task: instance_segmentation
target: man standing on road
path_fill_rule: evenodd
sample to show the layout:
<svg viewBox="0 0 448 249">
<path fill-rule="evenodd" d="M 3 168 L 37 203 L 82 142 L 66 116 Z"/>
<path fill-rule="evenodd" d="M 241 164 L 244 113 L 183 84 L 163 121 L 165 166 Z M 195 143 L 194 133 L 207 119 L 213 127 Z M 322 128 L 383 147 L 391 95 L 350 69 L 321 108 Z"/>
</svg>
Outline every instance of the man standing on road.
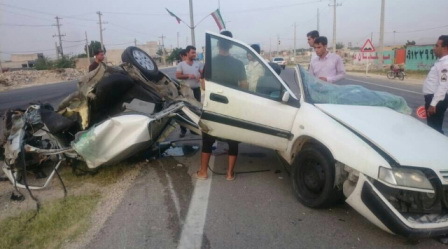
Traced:
<svg viewBox="0 0 448 249">
<path fill-rule="evenodd" d="M 197 101 L 201 102 L 200 78 L 203 72 L 203 66 L 201 62 L 195 61 L 196 57 L 196 48 L 193 46 L 187 46 L 185 50 L 186 54 L 185 60 L 180 62 L 177 66 L 176 73 L 176 78 L 183 80 L 185 80 L 185 83 L 188 84 L 193 91 L 194 96 Z M 186 133 L 186 127 L 181 127 L 180 137 L 184 137 Z"/>
<path fill-rule="evenodd" d="M 431 127 L 443 134 L 442 126 L 445 112 L 448 106 L 448 94 L 447 96 L 448 88 L 448 35 L 443 35 L 439 37 L 434 49 L 434 53 L 438 59 L 430 70 L 424 83 L 423 90 L 425 101 L 425 108 L 427 112 L 427 124 Z"/>
<path fill-rule="evenodd" d="M 310 65 L 309 72 L 316 77 L 323 81 L 330 82 L 332 83 L 342 79 L 345 77 L 345 70 L 342 59 L 338 54 L 332 53 L 327 50 L 327 44 L 328 42 L 326 37 L 322 36 L 314 39 L 314 48 L 316 53 L 318 57 L 312 59 Z"/>
<path fill-rule="evenodd" d="M 307 33 L 307 40 L 310 47 L 312 48 L 311 55 L 310 64 L 311 62 L 311 60 L 318 57 L 314 50 L 314 42 L 317 37 L 319 37 L 319 32 L 316 30 L 314 30 Z"/>
<path fill-rule="evenodd" d="M 93 63 L 89 66 L 89 72 L 90 72 L 96 69 L 99 65 L 99 63 L 103 62 L 105 58 L 105 55 L 103 50 L 98 50 L 94 52 L 95 58 L 95 59 Z"/>
</svg>

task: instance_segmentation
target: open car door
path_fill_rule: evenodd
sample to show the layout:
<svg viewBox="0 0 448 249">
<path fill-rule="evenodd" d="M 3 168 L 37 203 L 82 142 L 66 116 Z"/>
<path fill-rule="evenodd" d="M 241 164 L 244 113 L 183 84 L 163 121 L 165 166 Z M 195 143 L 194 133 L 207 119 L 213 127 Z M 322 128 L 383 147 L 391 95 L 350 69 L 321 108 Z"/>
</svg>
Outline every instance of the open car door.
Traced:
<svg viewBox="0 0 448 249">
<path fill-rule="evenodd" d="M 250 47 L 231 38 L 216 34 L 206 33 L 206 37 L 205 90 L 205 95 L 200 123 L 207 129 L 207 133 L 213 136 L 253 144 L 278 150 L 286 149 L 288 142 L 292 137 L 291 129 L 299 106 L 299 102 L 296 96 L 266 62 Z"/>
</svg>

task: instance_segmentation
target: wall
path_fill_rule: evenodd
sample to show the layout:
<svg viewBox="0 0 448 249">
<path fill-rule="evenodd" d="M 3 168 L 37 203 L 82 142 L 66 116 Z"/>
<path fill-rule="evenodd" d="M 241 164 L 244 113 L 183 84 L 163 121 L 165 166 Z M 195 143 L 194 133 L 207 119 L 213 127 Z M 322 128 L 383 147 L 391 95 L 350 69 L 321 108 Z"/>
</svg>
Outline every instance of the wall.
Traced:
<svg viewBox="0 0 448 249">
<path fill-rule="evenodd" d="M 370 64 L 378 64 L 378 53 L 376 52 L 354 52 L 352 56 L 353 60 L 353 64 L 366 64 L 368 60 Z M 383 60 L 385 65 L 391 64 L 394 60 L 394 51 L 384 51 L 383 54 Z"/>
<path fill-rule="evenodd" d="M 432 66 L 436 60 L 436 58 L 433 51 L 433 45 L 424 45 L 420 46 L 408 46 L 406 50 L 406 70 L 429 70 Z"/>
</svg>

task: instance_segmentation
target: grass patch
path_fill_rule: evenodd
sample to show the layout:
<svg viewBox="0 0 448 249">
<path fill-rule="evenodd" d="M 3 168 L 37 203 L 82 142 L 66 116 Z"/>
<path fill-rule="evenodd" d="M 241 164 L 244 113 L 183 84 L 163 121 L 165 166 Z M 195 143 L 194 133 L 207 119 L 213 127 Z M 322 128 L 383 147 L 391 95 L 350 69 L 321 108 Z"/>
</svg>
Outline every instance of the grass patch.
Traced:
<svg viewBox="0 0 448 249">
<path fill-rule="evenodd" d="M 59 248 L 64 241 L 76 238 L 81 233 L 88 228 L 90 216 L 99 199 L 99 194 L 91 194 L 93 195 L 74 196 L 70 196 L 65 199 L 50 202 L 43 205 L 39 213 L 33 219 L 28 220 L 35 215 L 35 211 L 27 211 L 18 216 L 14 217 L 8 218 L 0 222 L 0 248 L 10 249 L 21 248 Z"/>
<path fill-rule="evenodd" d="M 82 182 L 83 183 L 93 183 L 101 186 L 113 184 L 117 182 L 124 175 L 131 169 L 136 168 L 136 163 L 130 162 L 122 162 L 111 165 L 107 165 L 103 167 L 98 168 L 96 174 L 92 175 L 88 174 L 80 175 L 80 176 L 73 174 L 71 168 L 65 166 L 64 169 L 61 173 L 62 179 L 66 182 L 68 186 L 78 185 Z M 78 167 L 85 170 L 89 170 L 84 162 L 78 162 Z"/>
</svg>

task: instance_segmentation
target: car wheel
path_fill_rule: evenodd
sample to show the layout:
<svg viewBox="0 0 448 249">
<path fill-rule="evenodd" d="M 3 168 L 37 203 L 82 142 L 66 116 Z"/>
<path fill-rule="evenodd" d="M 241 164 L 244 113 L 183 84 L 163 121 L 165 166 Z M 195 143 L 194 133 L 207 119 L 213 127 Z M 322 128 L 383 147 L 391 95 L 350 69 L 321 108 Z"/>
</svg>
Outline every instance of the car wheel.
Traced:
<svg viewBox="0 0 448 249">
<path fill-rule="evenodd" d="M 158 78 L 159 71 L 156 62 L 145 52 L 139 48 L 131 46 L 131 47 L 126 48 L 121 57 L 123 62 L 127 62 L 138 68 L 143 74 L 143 75 L 149 79 L 154 79 Z"/>
<path fill-rule="evenodd" d="M 395 73 L 392 71 L 391 71 L 387 73 L 387 78 L 390 79 L 394 79 L 395 77 Z"/>
<path fill-rule="evenodd" d="M 284 70 L 286 66 L 284 65 L 281 66 L 283 70 Z"/>
<path fill-rule="evenodd" d="M 306 206 L 313 208 L 322 208 L 331 206 L 343 198 L 342 190 L 334 187 L 335 173 L 334 161 L 331 156 L 324 152 L 324 150 L 316 146 L 315 146 L 305 148 L 298 153 L 292 166 L 292 183 L 294 192 L 299 201 Z"/>
</svg>

